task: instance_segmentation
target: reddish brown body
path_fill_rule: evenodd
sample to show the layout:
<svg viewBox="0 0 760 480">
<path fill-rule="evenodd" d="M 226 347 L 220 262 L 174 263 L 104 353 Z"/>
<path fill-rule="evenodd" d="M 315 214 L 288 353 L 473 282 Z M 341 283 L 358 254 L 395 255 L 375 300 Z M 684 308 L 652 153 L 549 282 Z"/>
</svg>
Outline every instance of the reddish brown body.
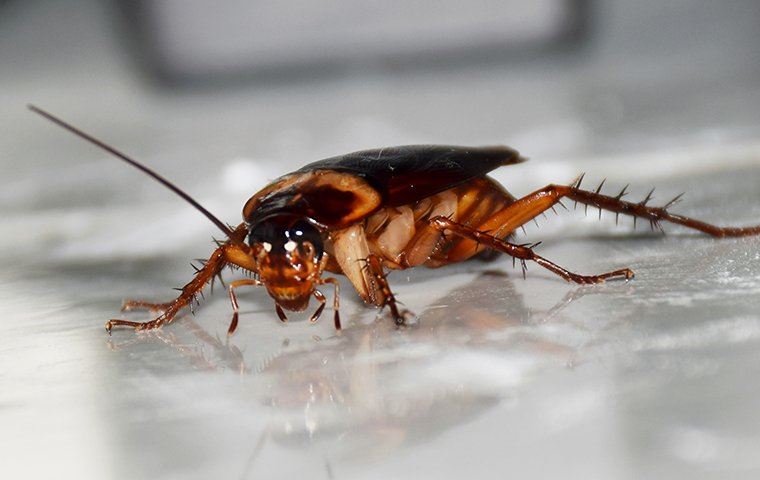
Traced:
<svg viewBox="0 0 760 480">
<path fill-rule="evenodd" d="M 332 233 L 326 250 L 335 260 L 327 264 L 327 270 L 346 275 L 362 298 L 368 303 L 382 305 L 385 298 L 380 286 L 374 281 L 373 268 L 365 268 L 357 259 L 369 258 L 372 254 L 383 267 L 394 270 L 401 270 L 418 266 L 437 267 L 466 260 L 482 252 L 486 247 L 464 237 L 450 236 L 444 237 L 442 230 L 431 223 L 432 219 L 441 216 L 456 222 L 463 218 L 467 224 L 479 226 L 500 210 L 513 203 L 515 199 L 502 187 L 490 178 L 476 178 L 461 185 L 412 203 L 396 207 L 381 207 L 362 222 Z M 504 237 L 511 232 L 502 232 Z"/>
<path fill-rule="evenodd" d="M 467 180 L 459 185 L 429 195 L 424 191 L 421 198 L 410 198 L 405 189 L 398 189 L 393 194 L 389 194 L 353 172 L 316 168 L 287 175 L 274 182 L 251 198 L 244 207 L 243 216 L 249 225 L 256 224 L 261 217 L 272 217 L 272 211 L 330 212 L 331 217 L 309 212 L 309 218 L 319 218 L 323 238 L 325 271 L 346 275 L 365 302 L 379 306 L 387 302 L 382 283 L 377 281 L 377 273 L 385 268 L 397 270 L 421 266 L 436 267 L 465 260 L 479 253 L 486 247 L 474 245 L 474 241 L 461 237 L 443 238 L 442 230 L 431 223 L 432 218 L 440 216 L 456 221 L 461 218 L 473 225 L 480 225 L 500 210 L 514 202 L 515 198 L 491 178 L 478 176 Z M 504 147 L 491 148 L 493 156 L 499 155 L 503 165 L 521 161 L 517 153 Z M 303 289 L 302 298 L 308 298 L 310 286 L 294 280 L 287 289 Z M 294 272 L 283 274 L 281 267 L 278 273 L 260 272 L 265 277 L 295 278 Z M 268 207 L 282 198 L 288 199 L 284 206 Z M 457 183 L 458 177 L 454 176 L 442 185 Z M 301 203 L 295 209 L 289 202 Z M 404 201 L 410 201 L 399 205 L 389 206 Z M 422 147 L 396 147 L 401 148 L 426 148 Z M 370 264 L 365 259 L 374 259 Z"/>
<path fill-rule="evenodd" d="M 637 203 L 624 201 L 625 189 L 615 196 L 601 194 L 601 185 L 594 192 L 581 189 L 582 176 L 571 186 L 549 185 L 518 200 L 486 174 L 498 167 L 523 162 L 518 153 L 507 147 L 467 147 L 426 145 L 395 147 L 363 151 L 315 162 L 276 180 L 249 199 L 243 210 L 244 222 L 233 230 L 168 181 L 120 152 L 36 107 L 29 108 L 137 167 L 184 198 L 226 233 L 228 240 L 220 245 L 174 301 L 164 304 L 128 301 L 123 309 L 145 308 L 162 312 L 155 320 L 145 323 L 113 319 L 106 324 L 107 330 L 120 325 L 142 330 L 156 328 L 172 321 L 179 310 L 192 304 L 203 287 L 230 264 L 251 272 L 255 277 L 230 283 L 229 293 L 234 313 L 228 333 L 234 332 L 238 322 L 235 288 L 242 286 L 264 286 L 272 298 L 281 321 L 288 320 L 283 310 L 300 311 L 307 307 L 312 296 L 320 302 L 310 321 L 319 319 L 327 300 L 317 287 L 330 283 L 335 289 L 333 305 L 335 326 L 340 330 L 338 281 L 323 272 L 345 275 L 365 302 L 378 306 L 388 306 L 397 324 L 405 322 L 406 312 L 400 311 L 386 278 L 386 271 L 426 266 L 437 267 L 463 261 L 488 250 L 502 252 L 521 262 L 532 261 L 571 282 L 596 284 L 610 278 L 633 278 L 632 270 L 625 268 L 597 275 L 578 275 L 534 253 L 535 245 L 509 243 L 511 232 L 568 198 L 574 202 L 645 220 L 654 228 L 666 220 L 716 236 L 760 235 L 760 227 L 722 228 L 668 212 L 680 196 L 662 207 L 650 207 L 651 194 Z"/>
</svg>

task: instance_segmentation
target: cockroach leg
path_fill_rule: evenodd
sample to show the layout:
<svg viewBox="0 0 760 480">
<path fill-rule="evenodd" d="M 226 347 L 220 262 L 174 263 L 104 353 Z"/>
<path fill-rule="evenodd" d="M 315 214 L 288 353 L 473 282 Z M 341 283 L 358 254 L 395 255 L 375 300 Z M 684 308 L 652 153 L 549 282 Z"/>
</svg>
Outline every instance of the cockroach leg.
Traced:
<svg viewBox="0 0 760 480">
<path fill-rule="evenodd" d="M 234 289 L 241 286 L 260 286 L 264 284 L 257 279 L 242 279 L 230 283 L 228 289 L 233 312 L 232 319 L 226 335 L 231 336 L 237 328 L 238 322 L 238 312 L 239 308 Z"/>
<path fill-rule="evenodd" d="M 557 198 L 564 196 L 581 203 L 612 212 L 642 218 L 650 222 L 652 227 L 661 229 L 660 223 L 665 221 L 681 225 L 717 237 L 740 237 L 760 234 L 760 226 L 740 227 L 720 227 L 687 217 L 670 213 L 669 208 L 678 202 L 683 194 L 677 196 L 661 207 L 650 207 L 645 204 L 652 194 L 644 201 L 636 203 L 621 200 L 621 196 L 612 197 L 596 192 L 591 192 L 574 187 L 551 185 L 542 190 Z"/>
<path fill-rule="evenodd" d="M 279 318 L 282 323 L 286 323 L 288 320 L 287 316 L 282 308 L 279 304 L 275 303 L 275 309 L 277 314 Z"/>
<path fill-rule="evenodd" d="M 397 326 L 405 325 L 407 317 L 413 314 L 405 309 L 400 311 L 397 304 L 398 303 L 387 281 L 386 275 L 384 271 L 382 260 L 378 255 L 372 254 L 366 258 L 366 263 L 377 285 L 378 289 L 383 299 L 382 307 L 388 306 L 395 322 Z"/>
<path fill-rule="evenodd" d="M 533 261 L 570 282 L 582 284 L 603 283 L 606 279 L 615 278 L 623 278 L 627 280 L 634 277 L 634 272 L 627 268 L 601 274 L 587 276 L 574 273 L 536 254 L 531 246 L 514 244 L 474 228 L 455 222 L 448 218 L 439 216 L 431 219 L 431 224 L 437 228 L 450 232 L 458 236 L 466 238 L 490 248 L 507 254 L 523 263 L 523 272 L 525 270 L 524 262 L 528 260 Z"/>
<path fill-rule="evenodd" d="M 125 300 L 121 308 L 121 312 L 125 312 L 139 310 L 147 310 L 153 312 L 164 312 L 171 306 L 171 302 L 161 303 L 153 303 L 144 301 L 134 300 Z"/>
<path fill-rule="evenodd" d="M 205 285 L 220 272 L 229 262 L 244 268 L 252 267 L 243 261 L 248 258 L 248 253 L 244 251 L 245 246 L 230 241 L 216 249 L 206 263 L 196 274 L 190 282 L 180 289 L 181 293 L 174 301 L 170 302 L 165 310 L 154 320 L 146 322 L 136 322 L 118 319 L 109 320 L 104 327 L 110 335 L 112 328 L 120 326 L 131 327 L 138 331 L 158 328 L 171 322 L 179 311 L 192 303 Z"/>
<path fill-rule="evenodd" d="M 319 307 L 316 310 L 312 315 L 309 320 L 312 324 L 316 323 L 321 315 L 326 305 L 326 297 L 318 290 L 314 290 L 313 295 L 320 303 Z"/>
<path fill-rule="evenodd" d="M 337 331 L 341 331 L 341 321 L 339 311 L 340 286 L 340 282 L 335 278 L 329 277 L 327 278 L 323 278 L 319 280 L 318 284 L 332 284 L 334 287 L 334 298 L 333 302 L 334 318 L 334 324 Z"/>
<path fill-rule="evenodd" d="M 653 198 L 651 191 L 643 201 L 633 202 L 621 200 L 626 190 L 615 196 L 602 195 L 597 187 L 596 191 L 581 190 L 577 179 L 571 186 L 549 185 L 515 201 L 491 216 L 477 227 L 480 232 L 492 232 L 496 237 L 503 238 L 544 212 L 557 204 L 561 204 L 561 199 L 566 198 L 585 205 L 615 213 L 616 217 L 620 215 L 631 215 L 635 219 L 642 218 L 649 222 L 653 229 L 662 229 L 661 223 L 665 221 L 677 224 L 718 237 L 740 237 L 760 234 L 760 226 L 743 227 L 719 227 L 694 219 L 670 213 L 668 209 L 680 199 L 680 195 L 661 207 L 651 207 L 646 204 Z M 472 249 L 477 247 L 477 240 L 469 239 L 456 243 L 447 253 L 447 261 L 456 262 L 472 256 Z"/>
<path fill-rule="evenodd" d="M 661 222 L 665 221 L 681 225 L 717 237 L 736 237 L 756 235 L 760 234 L 760 226 L 740 227 L 720 227 L 687 217 L 670 213 L 669 208 L 679 201 L 683 194 L 679 195 L 661 207 L 652 207 L 647 205 L 653 196 L 651 191 L 644 200 L 638 202 L 622 201 L 622 195 L 610 196 L 599 193 L 580 189 L 575 183 L 574 186 L 549 185 L 517 201 L 494 216 L 505 217 L 520 212 L 504 228 L 505 233 L 512 230 L 529 219 L 557 203 L 564 197 L 586 205 L 616 213 L 645 219 L 654 227 L 659 228 Z M 497 219 L 491 218 L 487 223 L 498 223 Z"/>
</svg>

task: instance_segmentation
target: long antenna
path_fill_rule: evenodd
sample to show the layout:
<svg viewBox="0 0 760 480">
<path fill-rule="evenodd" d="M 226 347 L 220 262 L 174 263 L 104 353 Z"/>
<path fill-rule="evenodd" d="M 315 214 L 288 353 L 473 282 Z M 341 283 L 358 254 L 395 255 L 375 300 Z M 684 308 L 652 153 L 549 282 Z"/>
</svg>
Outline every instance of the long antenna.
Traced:
<svg viewBox="0 0 760 480">
<path fill-rule="evenodd" d="M 61 119 L 33 105 L 30 104 L 26 106 L 32 111 L 40 115 L 58 125 L 89 142 L 97 146 L 147 174 L 165 186 L 185 200 L 202 213 L 218 227 L 229 237 L 233 234 L 231 229 L 186 193 L 166 179 L 154 171 L 123 153 L 86 133 Z"/>
</svg>

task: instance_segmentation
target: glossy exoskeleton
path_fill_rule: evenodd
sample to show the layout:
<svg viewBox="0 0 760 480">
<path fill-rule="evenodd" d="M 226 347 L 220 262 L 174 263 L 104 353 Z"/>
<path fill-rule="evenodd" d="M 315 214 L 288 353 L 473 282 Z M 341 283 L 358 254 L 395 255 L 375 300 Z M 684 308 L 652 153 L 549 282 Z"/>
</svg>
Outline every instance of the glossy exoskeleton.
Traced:
<svg viewBox="0 0 760 480">
<path fill-rule="evenodd" d="M 202 289 L 228 266 L 236 266 L 253 273 L 253 278 L 234 281 L 228 287 L 234 314 L 228 333 L 233 334 L 238 322 L 236 288 L 246 285 L 263 286 L 274 300 L 276 312 L 282 321 L 287 320 L 284 310 L 303 311 L 314 296 L 320 303 L 310 320 L 316 322 L 326 305 L 326 298 L 317 287 L 327 284 L 334 286 L 334 326 L 340 330 L 338 279 L 325 276 L 325 271 L 346 276 L 365 303 L 388 308 L 397 324 L 404 324 L 407 312 L 400 309 L 386 279 L 386 270 L 401 270 L 418 266 L 437 267 L 466 260 L 489 250 L 505 253 L 523 264 L 530 260 L 571 282 L 583 284 L 599 283 L 612 278 L 632 279 L 633 271 L 627 268 L 595 275 L 576 274 L 534 253 L 534 245 L 510 243 L 509 238 L 515 230 L 565 199 L 601 209 L 646 220 L 654 229 L 664 221 L 679 224 L 718 237 L 760 235 L 760 226 L 741 228 L 722 228 L 669 212 L 678 197 L 660 208 L 648 205 L 652 192 L 641 202 L 624 201 L 625 189 L 615 196 L 581 188 L 582 176 L 571 185 L 548 185 L 518 200 L 487 174 L 496 168 L 525 161 L 515 150 L 504 146 L 476 147 L 417 145 L 366 150 L 315 162 L 283 176 L 253 195 L 243 207 L 243 222 L 234 229 L 226 225 L 170 182 L 131 158 L 35 106 L 32 110 L 149 174 L 197 208 L 223 231 L 228 239 L 219 245 L 175 300 L 162 304 L 134 301 L 125 302 L 123 310 L 142 308 L 160 312 L 160 316 L 149 322 L 110 320 L 105 327 L 125 326 L 140 330 L 157 328 L 172 321 L 180 310 L 192 304 Z"/>
</svg>

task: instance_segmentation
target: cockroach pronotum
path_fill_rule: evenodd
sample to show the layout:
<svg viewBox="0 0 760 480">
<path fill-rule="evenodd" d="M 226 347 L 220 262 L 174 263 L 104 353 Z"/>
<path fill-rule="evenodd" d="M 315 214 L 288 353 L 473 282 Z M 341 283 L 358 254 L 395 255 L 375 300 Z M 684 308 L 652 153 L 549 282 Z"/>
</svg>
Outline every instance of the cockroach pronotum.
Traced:
<svg viewBox="0 0 760 480">
<path fill-rule="evenodd" d="M 160 313 L 153 321 L 139 322 L 116 319 L 106 322 L 107 332 L 118 325 L 141 330 L 155 329 L 171 322 L 180 310 L 196 301 L 202 289 L 228 266 L 235 266 L 252 273 L 252 277 L 231 282 L 228 288 L 233 314 L 228 334 L 234 333 L 238 323 L 238 304 L 234 289 L 243 286 L 264 286 L 274 300 L 276 313 L 282 322 L 288 321 L 284 310 L 300 312 L 306 309 L 312 296 L 321 303 L 309 319 L 316 323 L 328 300 L 317 287 L 330 284 L 334 289 L 333 304 L 335 329 L 340 330 L 338 279 L 323 276 L 324 271 L 346 276 L 365 303 L 388 309 L 397 325 L 405 324 L 408 312 L 400 308 L 387 281 L 386 270 L 402 270 L 418 266 L 435 267 L 460 262 L 490 251 L 505 253 L 521 263 L 524 275 L 527 260 L 534 262 L 572 283 L 592 284 L 615 278 L 630 280 L 635 273 L 628 267 L 596 275 L 582 275 L 572 272 L 535 253 L 535 244 L 517 244 L 509 241 L 514 231 L 556 205 L 564 207 L 563 199 L 647 221 L 653 229 L 668 221 L 718 237 L 736 237 L 760 234 L 760 227 L 719 227 L 669 212 L 681 195 L 660 207 L 649 206 L 652 191 L 640 203 L 623 200 L 627 187 L 613 197 L 601 193 L 601 185 L 593 191 L 581 189 L 582 175 L 569 185 L 550 185 L 517 199 L 487 174 L 498 167 L 525 162 L 516 150 L 503 146 L 479 147 L 424 145 L 392 147 L 361 151 L 317 161 L 275 180 L 251 197 L 243 208 L 243 223 L 233 228 L 225 224 L 176 186 L 147 167 L 53 115 L 30 105 L 33 111 L 148 174 L 187 201 L 227 235 L 174 301 L 161 304 L 138 301 L 125 301 L 122 310 L 144 309 Z"/>
</svg>

